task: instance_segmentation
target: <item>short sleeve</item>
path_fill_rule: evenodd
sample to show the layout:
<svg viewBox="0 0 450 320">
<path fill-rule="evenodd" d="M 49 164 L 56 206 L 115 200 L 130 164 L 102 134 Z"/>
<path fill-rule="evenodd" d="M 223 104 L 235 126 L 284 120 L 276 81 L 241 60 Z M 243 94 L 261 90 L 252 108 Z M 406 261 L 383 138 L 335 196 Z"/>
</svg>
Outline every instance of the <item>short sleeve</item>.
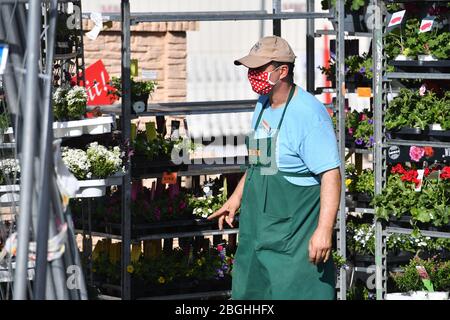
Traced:
<svg viewBox="0 0 450 320">
<path fill-rule="evenodd" d="M 299 151 L 299 155 L 308 169 L 313 173 L 317 175 L 331 169 L 339 167 L 341 163 L 338 149 L 336 136 L 331 121 L 324 121 L 326 120 L 320 122 L 312 128 L 300 143 L 298 151 Z"/>
</svg>

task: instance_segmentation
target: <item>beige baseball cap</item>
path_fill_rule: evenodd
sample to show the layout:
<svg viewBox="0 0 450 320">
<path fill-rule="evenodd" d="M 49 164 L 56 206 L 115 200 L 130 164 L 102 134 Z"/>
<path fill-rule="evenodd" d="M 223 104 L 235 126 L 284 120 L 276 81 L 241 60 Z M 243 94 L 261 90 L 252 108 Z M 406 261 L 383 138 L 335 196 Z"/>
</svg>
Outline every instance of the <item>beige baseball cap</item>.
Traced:
<svg viewBox="0 0 450 320">
<path fill-rule="evenodd" d="M 234 61 L 234 65 L 243 65 L 249 68 L 257 68 L 262 66 L 272 61 L 293 63 L 296 57 L 292 49 L 286 40 L 280 37 L 276 36 L 268 36 L 262 38 L 253 46 L 248 55 Z"/>
</svg>

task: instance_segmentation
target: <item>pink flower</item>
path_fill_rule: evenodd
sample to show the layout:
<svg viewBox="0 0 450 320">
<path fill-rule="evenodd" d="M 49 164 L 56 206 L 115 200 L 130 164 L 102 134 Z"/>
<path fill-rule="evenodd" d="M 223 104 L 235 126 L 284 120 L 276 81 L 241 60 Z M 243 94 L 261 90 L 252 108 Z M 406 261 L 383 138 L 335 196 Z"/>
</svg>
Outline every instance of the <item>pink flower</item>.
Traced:
<svg viewBox="0 0 450 320">
<path fill-rule="evenodd" d="M 425 268 L 426 267 L 420 266 L 416 266 L 416 268 L 418 272 L 421 279 L 430 279 L 430 278 Z"/>
<path fill-rule="evenodd" d="M 416 162 L 420 161 L 420 159 L 424 156 L 425 152 L 424 148 L 419 147 L 415 146 L 411 146 L 410 149 L 409 153 L 411 160 L 412 160 Z"/>
<path fill-rule="evenodd" d="M 352 137 L 353 133 L 353 128 L 349 128 L 348 131 L 350 136 L 351 135 Z"/>
<path fill-rule="evenodd" d="M 424 96 L 426 92 L 426 87 L 424 83 L 420 88 L 419 90 L 419 94 L 420 96 Z"/>
<path fill-rule="evenodd" d="M 217 248 L 217 249 L 219 252 L 223 251 L 223 246 L 222 245 L 218 245 Z"/>
</svg>

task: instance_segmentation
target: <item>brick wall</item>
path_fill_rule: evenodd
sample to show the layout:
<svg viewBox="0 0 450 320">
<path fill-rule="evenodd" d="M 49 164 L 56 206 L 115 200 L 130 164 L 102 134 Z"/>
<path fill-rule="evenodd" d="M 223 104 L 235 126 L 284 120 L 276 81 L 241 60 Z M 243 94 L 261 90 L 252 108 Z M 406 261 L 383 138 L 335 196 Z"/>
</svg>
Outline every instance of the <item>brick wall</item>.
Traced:
<svg viewBox="0 0 450 320">
<path fill-rule="evenodd" d="M 186 31 L 196 31 L 199 25 L 195 22 L 162 22 L 160 23 L 140 23 L 131 27 L 131 58 L 138 60 L 138 69 L 153 70 L 157 72 L 157 88 L 150 101 L 155 102 L 186 101 L 186 59 L 187 55 L 186 38 Z M 120 76 L 121 68 L 121 43 L 120 22 L 114 22 L 111 28 L 102 31 L 94 42 L 86 37 L 84 38 L 85 64 L 88 66 L 101 58 L 110 75 Z M 88 20 L 83 20 L 83 29 L 87 31 L 93 29 L 93 23 Z"/>
</svg>

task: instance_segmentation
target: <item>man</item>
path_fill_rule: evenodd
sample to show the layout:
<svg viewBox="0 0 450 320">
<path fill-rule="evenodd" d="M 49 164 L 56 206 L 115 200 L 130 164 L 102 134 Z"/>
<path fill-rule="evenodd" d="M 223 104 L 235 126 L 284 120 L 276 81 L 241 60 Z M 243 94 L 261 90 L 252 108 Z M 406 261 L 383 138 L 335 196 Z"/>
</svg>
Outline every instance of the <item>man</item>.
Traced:
<svg viewBox="0 0 450 320">
<path fill-rule="evenodd" d="M 289 44 L 282 38 L 275 36 L 261 38 L 253 47 L 248 55 L 233 63 L 249 67 L 248 77 L 253 90 L 261 95 L 256 106 L 252 123 L 254 130 L 248 141 L 250 165 L 233 193 L 223 207 L 208 218 L 218 218 L 219 229 L 223 228 L 224 221 L 233 228 L 234 214 L 240 208 L 240 223 L 239 242 L 233 272 L 232 299 L 335 299 L 335 271 L 331 256 L 333 231 L 340 198 L 340 160 L 332 122 L 326 108 L 312 95 L 296 86 L 293 81 L 293 72 L 295 56 Z M 276 170 L 267 170 L 275 166 Z"/>
</svg>

